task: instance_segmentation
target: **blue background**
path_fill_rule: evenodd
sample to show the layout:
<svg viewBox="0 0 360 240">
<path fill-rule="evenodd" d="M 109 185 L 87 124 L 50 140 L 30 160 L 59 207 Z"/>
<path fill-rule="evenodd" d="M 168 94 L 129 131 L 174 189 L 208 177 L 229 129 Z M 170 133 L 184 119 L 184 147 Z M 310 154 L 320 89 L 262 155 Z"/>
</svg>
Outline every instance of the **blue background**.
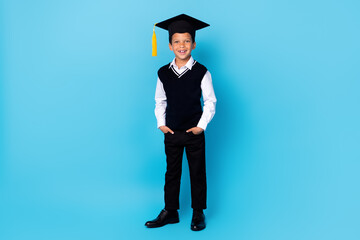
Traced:
<svg viewBox="0 0 360 240">
<path fill-rule="evenodd" d="M 1 4 L 0 41 L 0 110 L 0 158 L 0 239 L 171 239 L 264 239 L 268 240 L 327 239 L 360 239 L 360 192 L 359 188 L 360 152 L 360 93 L 360 1 L 315 0 L 289 1 L 282 0 L 226 1 L 139 1 L 91 0 L 87 1 L 3 0 Z M 211 73 L 218 102 L 216 115 L 207 130 L 208 207 L 206 211 L 207 230 L 195 233 L 189 229 L 191 217 L 189 176 L 185 160 L 181 192 L 180 223 L 157 229 L 146 229 L 143 224 L 157 215 L 163 206 L 163 187 L 165 167 L 163 136 L 157 128 L 153 111 L 157 69 L 172 60 L 174 54 L 168 50 L 167 33 L 157 28 L 159 57 L 151 58 L 151 40 L 153 23 L 185 12 L 212 25 L 197 33 L 197 48 L 193 53 L 194 58 L 208 67 Z"/>
</svg>

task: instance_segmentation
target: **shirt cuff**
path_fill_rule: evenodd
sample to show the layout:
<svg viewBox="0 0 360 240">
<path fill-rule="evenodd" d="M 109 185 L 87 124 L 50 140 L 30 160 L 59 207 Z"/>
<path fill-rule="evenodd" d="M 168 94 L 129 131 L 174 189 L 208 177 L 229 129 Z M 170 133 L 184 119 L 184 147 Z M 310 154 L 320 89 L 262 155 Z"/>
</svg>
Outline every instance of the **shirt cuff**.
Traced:
<svg viewBox="0 0 360 240">
<path fill-rule="evenodd" d="M 165 120 L 161 120 L 157 121 L 157 128 L 162 127 L 160 126 L 165 126 L 166 125 Z"/>
<path fill-rule="evenodd" d="M 202 119 L 201 118 L 197 125 L 197 127 L 198 127 L 202 128 L 205 132 L 208 123 L 205 123 L 207 122 Z"/>
</svg>

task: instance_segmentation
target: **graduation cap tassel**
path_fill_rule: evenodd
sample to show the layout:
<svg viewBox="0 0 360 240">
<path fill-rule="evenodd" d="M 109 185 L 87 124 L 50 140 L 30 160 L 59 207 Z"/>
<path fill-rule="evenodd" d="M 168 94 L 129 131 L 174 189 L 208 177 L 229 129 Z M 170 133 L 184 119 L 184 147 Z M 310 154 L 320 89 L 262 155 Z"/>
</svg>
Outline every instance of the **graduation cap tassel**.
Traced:
<svg viewBox="0 0 360 240">
<path fill-rule="evenodd" d="M 154 24 L 152 39 L 152 56 L 157 56 L 157 42 L 156 38 L 155 29 L 156 24 Z"/>
</svg>

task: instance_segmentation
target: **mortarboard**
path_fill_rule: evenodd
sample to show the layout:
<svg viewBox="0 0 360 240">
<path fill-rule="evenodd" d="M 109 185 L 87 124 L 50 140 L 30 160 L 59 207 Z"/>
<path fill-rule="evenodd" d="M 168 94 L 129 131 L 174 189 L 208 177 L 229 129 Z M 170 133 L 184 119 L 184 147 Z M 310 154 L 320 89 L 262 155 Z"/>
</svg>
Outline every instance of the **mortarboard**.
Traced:
<svg viewBox="0 0 360 240">
<path fill-rule="evenodd" d="M 181 15 L 176 16 L 166 20 L 159 23 L 154 24 L 152 40 L 152 56 L 157 56 L 157 47 L 155 30 L 155 26 L 169 31 L 169 41 L 171 44 L 171 39 L 173 34 L 176 33 L 183 33 L 187 32 L 192 36 L 192 40 L 195 41 L 195 34 L 196 30 L 197 30 L 210 26 L 210 25 L 197 19 L 196 19 L 185 14 L 181 14 Z"/>
</svg>

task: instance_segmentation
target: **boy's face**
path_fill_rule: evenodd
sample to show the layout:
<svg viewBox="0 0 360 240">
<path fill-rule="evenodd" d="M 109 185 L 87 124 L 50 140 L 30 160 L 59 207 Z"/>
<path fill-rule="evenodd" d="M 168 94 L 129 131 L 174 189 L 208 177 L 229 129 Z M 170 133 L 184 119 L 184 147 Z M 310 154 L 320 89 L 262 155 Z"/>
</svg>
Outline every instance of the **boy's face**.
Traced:
<svg viewBox="0 0 360 240">
<path fill-rule="evenodd" d="M 170 50 L 174 52 L 176 59 L 180 60 L 185 61 L 189 60 L 191 56 L 191 52 L 196 46 L 196 42 L 193 42 L 192 39 L 191 35 L 188 33 L 176 33 L 172 35 L 172 40 L 171 45 L 169 42 L 169 46 Z"/>
</svg>

